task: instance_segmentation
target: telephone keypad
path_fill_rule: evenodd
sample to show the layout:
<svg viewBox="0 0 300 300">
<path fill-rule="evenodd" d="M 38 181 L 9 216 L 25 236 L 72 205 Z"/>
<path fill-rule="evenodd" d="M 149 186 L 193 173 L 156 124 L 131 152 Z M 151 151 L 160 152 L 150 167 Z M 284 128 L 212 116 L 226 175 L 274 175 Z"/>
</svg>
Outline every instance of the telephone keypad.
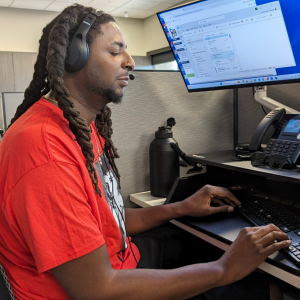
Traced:
<svg viewBox="0 0 300 300">
<path fill-rule="evenodd" d="M 294 155 L 297 148 L 300 148 L 300 143 L 298 142 L 287 141 L 277 140 L 270 140 L 264 152 L 266 153 L 264 154 L 270 155 L 279 154 L 284 155 L 292 159 Z M 297 158 L 298 157 L 294 157 L 295 161 Z"/>
</svg>

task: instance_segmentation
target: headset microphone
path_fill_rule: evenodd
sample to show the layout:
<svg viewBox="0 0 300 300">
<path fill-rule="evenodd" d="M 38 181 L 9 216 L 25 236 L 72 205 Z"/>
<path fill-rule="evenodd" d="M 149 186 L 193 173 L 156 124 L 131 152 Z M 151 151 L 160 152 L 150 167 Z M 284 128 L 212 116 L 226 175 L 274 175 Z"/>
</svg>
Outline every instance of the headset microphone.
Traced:
<svg viewBox="0 0 300 300">
<path fill-rule="evenodd" d="M 129 74 L 129 76 L 130 80 L 134 80 L 135 79 L 135 75 L 133 74 Z"/>
</svg>

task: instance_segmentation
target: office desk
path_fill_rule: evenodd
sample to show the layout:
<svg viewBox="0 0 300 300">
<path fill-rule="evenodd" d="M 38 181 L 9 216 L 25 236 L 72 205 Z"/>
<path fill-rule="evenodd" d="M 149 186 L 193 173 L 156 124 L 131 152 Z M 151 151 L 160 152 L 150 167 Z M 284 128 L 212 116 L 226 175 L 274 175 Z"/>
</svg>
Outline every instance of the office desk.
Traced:
<svg viewBox="0 0 300 300">
<path fill-rule="evenodd" d="M 194 161 L 206 166 L 207 172 L 207 179 L 209 184 L 220 185 L 228 187 L 239 184 L 243 184 L 250 181 L 255 187 L 258 186 L 265 188 L 263 192 L 268 193 L 273 187 L 274 182 L 279 187 L 284 186 L 288 183 L 290 184 L 288 193 L 292 195 L 295 193 L 295 187 L 300 189 L 300 169 L 290 170 L 274 170 L 267 168 L 254 168 L 249 161 L 232 161 L 233 151 L 224 151 L 215 153 L 203 154 L 193 156 Z M 221 249 L 226 250 L 235 239 L 242 228 L 249 226 L 249 223 L 235 212 L 228 214 L 219 214 L 203 218 L 184 218 L 176 220 L 171 220 L 170 222 L 198 237 Z M 279 251 L 272 255 L 263 263 L 258 267 L 262 270 L 300 289 L 300 276 L 295 275 L 275 265 L 273 261 L 279 261 L 290 264 Z M 142 193 L 134 194 L 130 195 L 130 200 L 134 203 L 142 207 L 147 207 L 161 205 L 164 203 L 165 199 L 154 197 L 147 191 Z"/>
<path fill-rule="evenodd" d="M 187 224 L 182 222 L 179 220 L 170 220 L 171 223 L 194 235 L 223 250 L 227 250 L 231 242 L 235 240 L 239 232 L 243 227 L 238 228 L 234 226 L 235 228 L 231 230 L 228 230 L 229 226 L 223 227 L 222 225 L 219 230 L 222 230 L 226 237 L 222 236 L 217 236 L 213 233 L 209 232 L 205 230 L 201 231 L 192 227 Z M 263 262 L 258 268 L 300 289 L 300 277 L 294 275 L 267 262 Z M 152 196 L 149 191 L 145 192 L 133 194 L 130 195 L 130 201 L 142 207 L 148 207 L 161 205 L 165 202 L 165 198 L 159 198 Z M 249 226 L 249 224 L 245 222 L 245 226 Z M 234 219 L 231 224 L 235 223 Z M 230 220 L 230 218 L 227 219 Z"/>
</svg>

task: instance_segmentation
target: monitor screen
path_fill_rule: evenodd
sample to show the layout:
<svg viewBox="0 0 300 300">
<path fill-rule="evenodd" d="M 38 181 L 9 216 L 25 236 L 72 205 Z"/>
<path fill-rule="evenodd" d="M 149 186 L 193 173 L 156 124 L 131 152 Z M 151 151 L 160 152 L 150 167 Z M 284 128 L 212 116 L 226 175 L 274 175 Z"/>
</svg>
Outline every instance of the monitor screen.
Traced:
<svg viewBox="0 0 300 300">
<path fill-rule="evenodd" d="M 300 82 L 300 28 L 299 24 L 300 8 L 300 1 L 290 0 L 203 0 L 177 7 L 157 14 L 189 92 L 205 90 L 254 86 L 295 82 Z"/>
</svg>

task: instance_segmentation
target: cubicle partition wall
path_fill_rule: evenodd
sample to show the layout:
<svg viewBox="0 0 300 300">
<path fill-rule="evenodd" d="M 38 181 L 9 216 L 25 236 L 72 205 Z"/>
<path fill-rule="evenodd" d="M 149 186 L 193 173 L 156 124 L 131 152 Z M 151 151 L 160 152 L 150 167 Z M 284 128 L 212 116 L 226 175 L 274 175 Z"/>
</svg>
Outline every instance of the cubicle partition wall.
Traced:
<svg viewBox="0 0 300 300">
<path fill-rule="evenodd" d="M 154 134 L 158 127 L 166 124 L 167 118 L 174 117 L 177 125 L 173 128 L 174 136 L 183 151 L 189 154 L 229 149 L 233 149 L 233 90 L 225 90 L 196 93 L 188 93 L 179 72 L 135 71 L 136 79 L 129 82 L 129 86 L 124 89 L 124 95 L 122 103 L 118 105 L 111 104 L 114 134 L 113 139 L 121 158 L 116 160 L 121 176 L 122 193 L 126 205 L 130 205 L 128 199 L 129 194 L 149 190 L 150 186 L 149 177 L 149 158 L 148 154 L 150 142 L 154 139 Z M 4 103 L 5 120 L 9 123 L 11 116 L 15 110 L 17 102 L 22 102 L 23 94 L 32 77 L 34 58 L 34 53 L 0 53 L 0 92 L 2 96 L 0 108 L 0 126 L 2 130 L 4 121 L 1 112 Z M 252 133 L 264 115 L 260 105 L 254 101 L 251 88 L 239 89 L 239 142 L 249 142 Z M 268 87 L 268 96 L 300 111 L 300 84 L 295 84 Z"/>
<path fill-rule="evenodd" d="M 149 190 L 150 186 L 149 177 L 149 158 L 148 154 L 150 142 L 154 139 L 154 134 L 158 127 L 166 124 L 167 117 L 175 117 L 176 123 L 173 132 L 175 138 L 184 152 L 189 153 L 199 153 L 229 149 L 233 149 L 233 91 L 229 90 L 202 92 L 198 93 L 188 93 L 179 72 L 151 72 L 135 71 L 136 79 L 130 82 L 125 91 L 123 101 L 119 106 L 111 104 L 114 134 L 113 140 L 120 154 L 117 164 L 121 175 L 122 196 L 127 200 L 129 194 Z M 239 142 L 249 142 L 253 132 L 258 124 L 265 115 L 259 103 L 254 102 L 252 88 L 239 89 Z M 295 84 L 269 87 L 269 96 L 300 111 L 300 84 Z"/>
<path fill-rule="evenodd" d="M 22 102 L 24 98 L 24 93 L 1 93 L 1 105 L 2 103 L 0 110 L 0 120 L 1 127 L 2 129 L 3 127 L 6 132 L 6 130 L 15 114 L 17 108 Z M 2 116 L 1 114 L 2 111 Z"/>
</svg>

